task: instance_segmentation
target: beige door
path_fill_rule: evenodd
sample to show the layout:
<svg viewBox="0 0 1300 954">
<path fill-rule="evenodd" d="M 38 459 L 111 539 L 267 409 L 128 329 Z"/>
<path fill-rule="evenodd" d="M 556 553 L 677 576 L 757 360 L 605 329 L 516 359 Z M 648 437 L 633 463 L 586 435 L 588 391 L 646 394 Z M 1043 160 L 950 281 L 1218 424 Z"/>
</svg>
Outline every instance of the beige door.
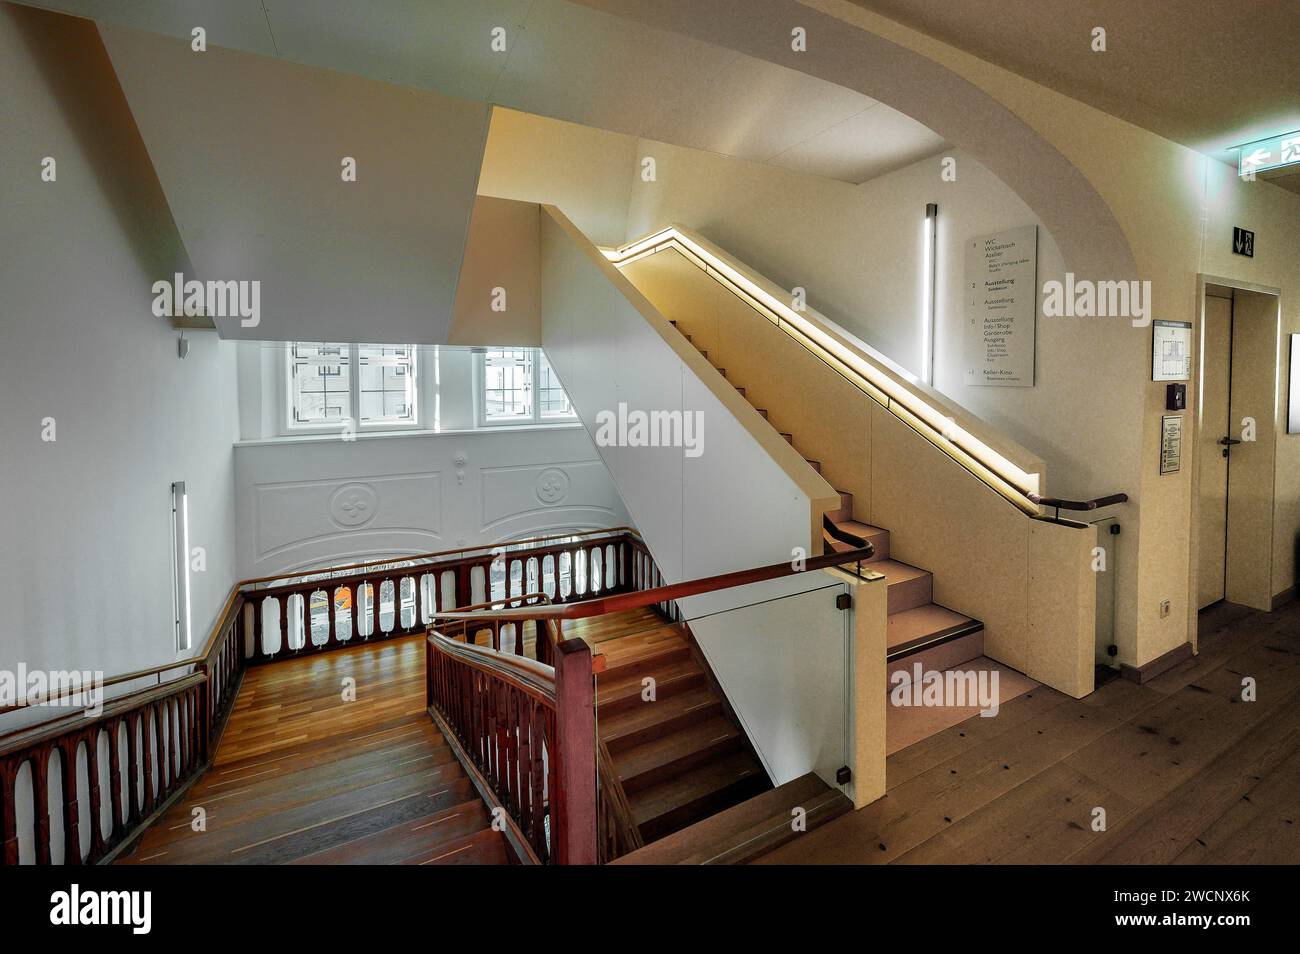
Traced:
<svg viewBox="0 0 1300 954">
<path fill-rule="evenodd" d="M 1230 400 L 1232 333 L 1232 302 L 1226 298 L 1207 297 L 1205 301 L 1205 319 L 1202 331 L 1204 362 L 1200 440 L 1198 454 L 1199 478 L 1199 573 L 1198 606 L 1202 608 L 1225 597 L 1228 480 L 1229 474 L 1229 458 L 1219 440 L 1230 434 Z"/>
</svg>

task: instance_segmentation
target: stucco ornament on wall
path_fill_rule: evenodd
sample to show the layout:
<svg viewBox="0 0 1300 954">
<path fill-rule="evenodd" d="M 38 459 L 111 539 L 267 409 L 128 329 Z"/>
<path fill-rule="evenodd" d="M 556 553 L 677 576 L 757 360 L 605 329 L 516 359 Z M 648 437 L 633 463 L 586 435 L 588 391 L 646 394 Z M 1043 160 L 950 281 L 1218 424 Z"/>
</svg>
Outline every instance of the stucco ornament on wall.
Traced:
<svg viewBox="0 0 1300 954">
<path fill-rule="evenodd" d="M 350 483 L 342 486 L 332 494 L 329 505 L 330 515 L 338 525 L 350 528 L 360 527 L 370 522 L 378 511 L 378 495 L 371 485 L 362 483 Z"/>
<path fill-rule="evenodd" d="M 535 490 L 538 500 L 544 504 L 553 505 L 560 503 L 567 497 L 570 487 L 570 479 L 566 472 L 558 468 L 547 468 L 540 473 L 536 481 Z"/>
</svg>

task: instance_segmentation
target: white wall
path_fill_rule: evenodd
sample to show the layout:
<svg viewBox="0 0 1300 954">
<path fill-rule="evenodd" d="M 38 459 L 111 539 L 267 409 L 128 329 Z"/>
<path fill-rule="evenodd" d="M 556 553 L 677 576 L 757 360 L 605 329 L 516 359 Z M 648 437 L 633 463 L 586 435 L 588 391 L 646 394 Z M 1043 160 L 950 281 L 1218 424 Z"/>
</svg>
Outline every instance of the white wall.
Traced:
<svg viewBox="0 0 1300 954">
<path fill-rule="evenodd" d="M 200 646 L 234 579 L 233 442 L 237 435 L 235 347 L 208 333 L 192 334 L 189 357 L 177 359 L 177 334 L 150 312 L 151 283 L 183 258 L 167 209 L 92 25 L 0 3 L 0 111 L 6 116 L 0 146 L 0 287 L 0 482 L 6 502 L 0 509 L 0 603 L 6 610 L 0 629 L 0 668 L 91 668 L 111 675 L 176 659 L 172 598 L 171 481 L 185 480 L 190 494 L 191 543 L 206 550 L 206 572 L 193 574 L 193 641 Z M 40 162 L 47 155 L 57 159 L 57 181 L 42 183 Z M 42 442 L 42 419 L 54 418 L 57 441 Z"/>
<path fill-rule="evenodd" d="M 474 428 L 472 353 L 469 348 L 419 348 L 420 415 L 427 428 L 401 435 L 360 435 L 352 442 L 329 436 L 278 438 L 283 407 L 283 345 L 249 341 L 240 345 L 240 405 L 244 418 L 243 440 L 235 449 L 235 493 L 238 518 L 238 573 L 241 578 L 259 577 L 307 567 L 442 550 L 566 530 L 628 525 L 629 516 L 589 437 L 579 424 Z M 368 509 L 356 516 L 344 506 L 350 499 L 363 501 Z"/>
<path fill-rule="evenodd" d="M 577 424 L 389 437 L 360 437 L 352 443 L 330 438 L 241 444 L 235 450 L 240 578 L 261 577 L 299 568 L 434 551 L 539 535 L 554 531 L 628 525 L 628 516 L 586 433 Z M 347 506 L 350 501 L 366 504 L 361 512 Z"/>
</svg>

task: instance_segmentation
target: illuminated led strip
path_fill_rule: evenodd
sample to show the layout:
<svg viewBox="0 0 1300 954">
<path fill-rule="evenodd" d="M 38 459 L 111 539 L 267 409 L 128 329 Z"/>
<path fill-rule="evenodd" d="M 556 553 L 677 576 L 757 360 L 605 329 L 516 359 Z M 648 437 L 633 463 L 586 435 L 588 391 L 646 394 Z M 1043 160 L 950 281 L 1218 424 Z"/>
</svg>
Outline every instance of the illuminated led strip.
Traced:
<svg viewBox="0 0 1300 954">
<path fill-rule="evenodd" d="M 977 476 L 1027 513 L 1039 514 L 1039 508 L 1025 497 L 1027 493 L 1040 492 L 1036 478 L 973 435 L 832 336 L 759 285 L 736 268 L 671 226 L 620 248 L 601 250 L 612 264 L 621 267 L 669 247 L 677 250 L 699 267 L 740 294 L 758 312 L 811 349 L 821 352 L 824 360 L 858 384 L 862 390 Z"/>
</svg>

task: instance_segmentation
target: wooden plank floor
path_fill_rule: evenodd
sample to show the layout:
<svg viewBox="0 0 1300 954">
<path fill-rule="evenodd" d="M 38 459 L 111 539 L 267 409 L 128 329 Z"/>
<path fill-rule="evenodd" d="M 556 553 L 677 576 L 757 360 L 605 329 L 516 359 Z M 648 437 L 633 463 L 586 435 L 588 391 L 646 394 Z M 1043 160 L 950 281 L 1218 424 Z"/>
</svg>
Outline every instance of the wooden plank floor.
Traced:
<svg viewBox="0 0 1300 954">
<path fill-rule="evenodd" d="M 758 860 L 762 863 L 1300 863 L 1300 603 L 1271 614 L 1222 605 L 1201 617 L 1200 654 L 1144 685 L 1114 679 L 1081 701 L 1042 687 L 1012 699 L 995 718 L 973 718 L 892 755 L 887 762 L 888 792 L 881 800 L 812 831 Z M 1258 701 L 1242 701 L 1243 678 L 1255 679 Z M 1105 809 L 1105 831 L 1093 830 L 1095 808 Z"/>
<path fill-rule="evenodd" d="M 506 863 L 506 849 L 502 836 L 490 829 L 487 810 L 424 708 L 424 638 L 418 635 L 256 667 L 247 671 L 211 769 L 145 835 L 126 863 Z M 206 830 L 195 831 L 196 814 L 201 811 Z M 343 698 L 350 686 L 355 692 L 354 702 Z"/>
</svg>

